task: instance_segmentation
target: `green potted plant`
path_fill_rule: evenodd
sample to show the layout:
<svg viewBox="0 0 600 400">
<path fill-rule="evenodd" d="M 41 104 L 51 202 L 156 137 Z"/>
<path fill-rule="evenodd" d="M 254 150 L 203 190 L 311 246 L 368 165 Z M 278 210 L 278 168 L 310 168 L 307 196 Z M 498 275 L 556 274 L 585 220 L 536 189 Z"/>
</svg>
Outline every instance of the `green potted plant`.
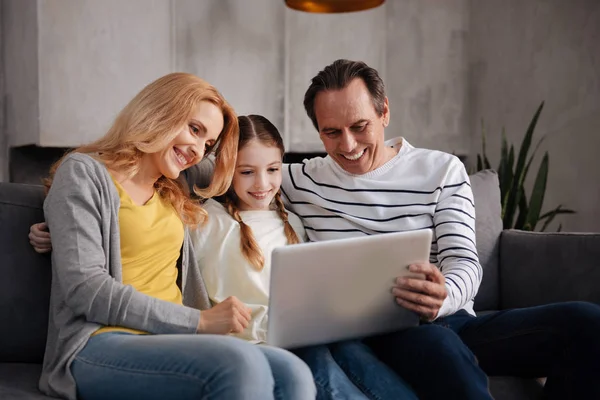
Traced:
<svg viewBox="0 0 600 400">
<path fill-rule="evenodd" d="M 529 125 L 518 152 L 515 164 L 515 150 L 512 143 L 509 148 L 504 129 L 503 129 L 500 161 L 497 171 L 499 177 L 502 203 L 502 217 L 504 229 L 517 229 L 531 231 L 538 229 L 544 232 L 557 215 L 564 214 L 572 214 L 576 212 L 560 205 L 545 213 L 541 214 L 546 188 L 549 165 L 549 153 L 545 152 L 539 167 L 530 196 L 528 197 L 524 187 L 524 183 L 535 155 L 545 137 L 539 139 L 531 155 L 529 154 L 536 125 L 544 105 L 543 101 L 539 106 Z M 486 137 L 482 121 L 482 153 L 477 155 L 477 171 L 491 168 L 486 152 Z M 562 225 L 558 225 L 558 231 L 562 230 Z"/>
</svg>

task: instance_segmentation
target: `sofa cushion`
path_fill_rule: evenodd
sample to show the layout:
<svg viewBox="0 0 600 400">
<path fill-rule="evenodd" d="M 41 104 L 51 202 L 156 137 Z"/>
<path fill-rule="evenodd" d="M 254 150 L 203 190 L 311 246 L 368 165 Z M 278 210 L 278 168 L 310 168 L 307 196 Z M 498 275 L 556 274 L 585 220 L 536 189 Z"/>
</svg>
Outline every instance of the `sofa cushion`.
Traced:
<svg viewBox="0 0 600 400">
<path fill-rule="evenodd" d="M 43 220 L 43 191 L 41 186 L 5 183 L 0 183 L 0 253 L 2 260 L 0 267 L 0 315 L 0 362 L 42 362 L 47 332 L 51 271 L 49 255 L 42 255 L 35 252 L 28 241 L 29 226 Z"/>
<path fill-rule="evenodd" d="M 542 399 L 543 391 L 543 387 L 536 379 L 509 377 L 489 377 L 489 385 L 490 391 L 495 400 L 529 400 Z"/>
<path fill-rule="evenodd" d="M 483 269 L 483 280 L 476 297 L 474 307 L 476 311 L 494 309 L 499 309 L 499 242 L 503 227 L 501 216 L 501 197 L 498 176 L 494 170 L 483 170 L 470 176 L 470 179 L 474 197 L 476 217 L 476 242 L 479 259 Z"/>
<path fill-rule="evenodd" d="M 587 301 L 600 304 L 600 291 L 597 286 L 600 281 L 600 233 L 544 232 L 527 232 L 516 230 L 504 230 L 501 237 L 500 268 L 502 272 L 500 279 L 501 283 L 501 308 L 509 308 L 528 307 L 567 301 Z"/>
<path fill-rule="evenodd" d="M 14 364 L 8 363 L 4 364 L 0 363 L 0 399 L 5 400 L 37 400 L 56 399 L 51 397 L 46 396 L 38 390 L 38 383 L 42 368 L 41 364 Z"/>
</svg>

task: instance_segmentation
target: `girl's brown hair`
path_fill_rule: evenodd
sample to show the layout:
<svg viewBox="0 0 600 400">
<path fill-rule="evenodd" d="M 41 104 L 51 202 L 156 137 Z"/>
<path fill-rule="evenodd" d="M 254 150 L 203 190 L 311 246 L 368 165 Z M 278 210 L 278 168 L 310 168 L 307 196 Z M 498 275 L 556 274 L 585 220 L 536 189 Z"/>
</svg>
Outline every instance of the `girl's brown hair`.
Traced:
<svg viewBox="0 0 600 400">
<path fill-rule="evenodd" d="M 277 129 L 269 120 L 262 116 L 258 115 L 249 115 L 238 117 L 240 132 L 238 150 L 239 151 L 251 141 L 256 140 L 267 146 L 276 147 L 281 151 L 282 158 L 285 151 L 282 138 Z M 226 208 L 230 215 L 239 223 L 241 230 L 241 249 L 244 256 L 259 272 L 264 266 L 264 256 L 254 236 L 250 227 L 243 222 L 240 215 L 236 196 L 232 185 L 225 195 L 223 199 Z M 284 230 L 288 244 L 294 244 L 299 243 L 299 238 L 294 230 L 288 220 L 288 214 L 281 199 L 280 191 L 278 191 L 274 199 L 275 206 L 278 213 L 284 223 Z"/>
<path fill-rule="evenodd" d="M 237 117 L 233 109 L 215 87 L 196 76 L 186 73 L 171 73 L 156 80 L 148 85 L 133 98 L 118 115 L 107 133 L 95 142 L 76 148 L 73 152 L 86 153 L 100 161 L 109 169 L 121 172 L 127 179 L 135 176 L 139 171 L 143 155 L 160 151 L 166 147 L 178 134 L 180 128 L 188 123 L 190 116 L 201 101 L 209 101 L 221 109 L 224 119 L 224 126 L 216 144 L 214 174 L 210 186 L 203 190 L 194 189 L 198 195 L 205 198 L 221 195 L 226 192 L 232 181 L 237 152 L 239 130 Z M 193 226 L 205 222 L 207 214 L 198 201 L 190 199 L 187 191 L 181 183 L 175 180 L 163 176 L 155 182 L 155 187 L 161 198 L 167 200 L 175 209 L 184 223 Z M 63 161 L 63 157 L 51 167 L 49 178 L 45 182 L 46 190 L 50 188 L 56 170 Z"/>
</svg>

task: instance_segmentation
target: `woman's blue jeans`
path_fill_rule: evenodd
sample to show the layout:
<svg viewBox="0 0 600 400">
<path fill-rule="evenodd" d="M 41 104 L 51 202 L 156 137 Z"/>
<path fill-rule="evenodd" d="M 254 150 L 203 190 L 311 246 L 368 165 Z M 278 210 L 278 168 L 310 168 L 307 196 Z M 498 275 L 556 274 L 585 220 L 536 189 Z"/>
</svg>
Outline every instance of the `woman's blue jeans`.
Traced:
<svg viewBox="0 0 600 400">
<path fill-rule="evenodd" d="M 232 399 L 247 400 L 292 399 L 307 400 L 316 398 L 316 391 L 312 375 L 308 366 L 292 353 L 278 348 L 250 344 L 240 339 L 218 335 L 138 335 L 108 332 L 93 336 L 78 354 L 70 368 L 76 382 L 78 397 L 84 400 L 106 399 L 127 400 L 138 398 L 152 400 L 179 399 Z"/>
</svg>

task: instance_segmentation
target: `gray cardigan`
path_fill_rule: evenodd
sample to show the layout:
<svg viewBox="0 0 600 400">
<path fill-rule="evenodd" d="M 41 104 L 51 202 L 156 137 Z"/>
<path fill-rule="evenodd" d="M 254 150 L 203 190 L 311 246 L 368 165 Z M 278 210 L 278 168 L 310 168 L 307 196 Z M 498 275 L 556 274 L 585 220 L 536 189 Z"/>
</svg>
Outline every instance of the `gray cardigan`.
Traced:
<svg viewBox="0 0 600 400">
<path fill-rule="evenodd" d="M 40 389 L 50 395 L 76 400 L 76 389 L 70 366 L 76 354 L 83 348 L 91 334 L 103 325 L 122 326 L 141 330 L 156 334 L 195 334 L 200 317 L 199 309 L 207 309 L 210 305 L 202 277 L 197 269 L 189 267 L 194 256 L 187 228 L 181 254 L 183 306 L 160 300 L 141 293 L 128 286 L 122 284 L 122 274 L 118 212 L 120 204 L 119 195 L 105 166 L 86 154 L 71 154 L 66 158 L 57 171 L 50 191 L 44 203 L 45 217 L 52 235 L 52 279 L 48 333 L 42 373 L 40 380 Z"/>
</svg>

